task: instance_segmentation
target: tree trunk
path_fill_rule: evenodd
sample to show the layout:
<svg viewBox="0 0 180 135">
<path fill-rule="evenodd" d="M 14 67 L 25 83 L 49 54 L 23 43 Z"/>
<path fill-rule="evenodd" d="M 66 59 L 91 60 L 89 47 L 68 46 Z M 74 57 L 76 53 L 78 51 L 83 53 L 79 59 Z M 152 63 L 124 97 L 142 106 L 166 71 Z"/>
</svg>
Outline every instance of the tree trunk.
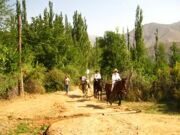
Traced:
<svg viewBox="0 0 180 135">
<path fill-rule="evenodd" d="M 19 13 L 18 18 L 18 45 L 19 59 L 19 63 L 18 64 L 19 68 L 19 72 L 18 85 L 19 94 L 20 96 L 24 96 L 24 92 L 23 79 L 22 64 L 21 58 L 22 56 L 21 57 L 22 49 L 21 43 L 22 45 L 21 41 L 22 42 L 21 36 L 22 32 L 21 16 Z"/>
</svg>

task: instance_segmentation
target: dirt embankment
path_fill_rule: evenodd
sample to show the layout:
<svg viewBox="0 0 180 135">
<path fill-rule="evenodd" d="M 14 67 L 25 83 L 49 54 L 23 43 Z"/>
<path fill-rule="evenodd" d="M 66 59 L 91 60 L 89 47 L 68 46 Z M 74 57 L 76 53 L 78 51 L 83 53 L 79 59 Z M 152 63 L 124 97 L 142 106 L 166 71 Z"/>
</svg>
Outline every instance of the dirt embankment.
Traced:
<svg viewBox="0 0 180 135">
<path fill-rule="evenodd" d="M 123 103 L 120 107 L 115 104 L 111 106 L 104 102 L 99 101 L 95 99 L 91 95 L 91 91 L 89 94 L 89 98 L 83 98 L 81 91 L 74 87 L 74 90 L 70 92 L 68 96 L 63 92 L 59 92 L 48 94 L 40 95 L 36 95 L 26 96 L 24 99 L 20 98 L 9 101 L 0 101 L 0 120 L 5 122 L 0 122 L 0 133 L 3 134 L 7 133 L 8 129 L 13 128 L 18 124 L 16 123 L 23 121 L 23 120 L 30 121 L 37 125 L 47 124 L 50 125 L 46 133 L 49 135 L 128 135 L 138 135 L 136 134 L 145 135 L 164 135 L 162 134 L 171 135 L 178 135 L 180 132 L 180 115 L 151 114 L 143 113 L 143 109 L 141 113 L 136 113 L 126 104 L 128 103 Z"/>
</svg>

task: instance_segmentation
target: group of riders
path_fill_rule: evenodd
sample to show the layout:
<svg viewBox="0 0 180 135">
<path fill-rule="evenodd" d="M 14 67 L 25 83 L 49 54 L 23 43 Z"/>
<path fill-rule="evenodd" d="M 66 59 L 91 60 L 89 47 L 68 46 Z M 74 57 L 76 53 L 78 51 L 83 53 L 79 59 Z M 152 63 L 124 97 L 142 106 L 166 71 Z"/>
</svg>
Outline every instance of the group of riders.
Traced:
<svg viewBox="0 0 180 135">
<path fill-rule="evenodd" d="M 94 95 L 96 95 L 96 90 L 100 89 L 102 89 L 97 87 L 100 85 L 102 78 L 100 72 L 97 70 L 96 70 L 94 75 L 93 78 L 93 83 Z M 117 69 L 116 68 L 113 70 L 112 77 L 112 83 L 111 92 L 113 90 L 114 86 L 117 81 L 121 81 L 121 78 L 119 73 Z M 85 89 L 83 88 L 86 84 L 89 89 L 90 87 L 89 81 L 86 76 L 81 76 L 80 79 L 81 83 L 81 87 L 83 91 Z"/>
</svg>

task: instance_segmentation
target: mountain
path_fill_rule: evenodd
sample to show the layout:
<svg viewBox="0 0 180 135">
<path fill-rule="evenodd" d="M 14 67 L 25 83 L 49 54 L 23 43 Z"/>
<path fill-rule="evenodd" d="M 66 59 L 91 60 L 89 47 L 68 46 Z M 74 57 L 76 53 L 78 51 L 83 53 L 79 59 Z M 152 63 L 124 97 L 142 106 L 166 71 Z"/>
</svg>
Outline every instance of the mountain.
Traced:
<svg viewBox="0 0 180 135">
<path fill-rule="evenodd" d="M 166 45 L 165 48 L 169 47 L 172 43 L 173 42 L 175 42 L 180 43 L 180 21 L 172 24 L 165 24 L 151 23 L 143 25 L 143 29 L 144 41 L 147 48 L 150 48 L 154 46 L 155 42 L 155 35 L 156 29 L 158 29 L 158 33 L 159 41 L 160 42 L 164 43 Z M 134 30 L 133 29 L 130 33 L 130 38 L 131 42 L 133 42 L 134 32 Z"/>
<path fill-rule="evenodd" d="M 145 46 L 151 50 L 153 50 L 153 49 L 155 42 L 155 34 L 157 28 L 158 30 L 159 42 L 160 42 L 164 43 L 166 51 L 172 44 L 172 42 L 176 42 L 180 48 L 180 21 L 175 23 L 170 24 L 166 24 L 152 23 L 147 24 L 143 25 L 143 31 Z M 89 35 L 89 38 L 92 44 L 94 44 L 97 36 L 93 35 Z M 131 45 L 134 41 L 134 31 L 133 29 L 130 33 L 130 37 Z"/>
</svg>

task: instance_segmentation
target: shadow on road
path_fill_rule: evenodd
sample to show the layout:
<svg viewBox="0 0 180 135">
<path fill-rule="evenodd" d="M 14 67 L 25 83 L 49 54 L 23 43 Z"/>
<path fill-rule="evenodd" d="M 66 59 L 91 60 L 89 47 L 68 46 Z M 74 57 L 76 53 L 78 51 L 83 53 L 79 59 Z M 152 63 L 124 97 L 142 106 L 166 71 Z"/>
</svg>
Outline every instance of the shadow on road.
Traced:
<svg viewBox="0 0 180 135">
<path fill-rule="evenodd" d="M 83 96 L 77 95 L 67 95 L 71 98 L 81 98 Z"/>
<path fill-rule="evenodd" d="M 90 104 L 85 105 L 87 106 L 80 106 L 82 107 L 86 107 L 96 109 L 104 109 L 102 106 Z"/>
</svg>

